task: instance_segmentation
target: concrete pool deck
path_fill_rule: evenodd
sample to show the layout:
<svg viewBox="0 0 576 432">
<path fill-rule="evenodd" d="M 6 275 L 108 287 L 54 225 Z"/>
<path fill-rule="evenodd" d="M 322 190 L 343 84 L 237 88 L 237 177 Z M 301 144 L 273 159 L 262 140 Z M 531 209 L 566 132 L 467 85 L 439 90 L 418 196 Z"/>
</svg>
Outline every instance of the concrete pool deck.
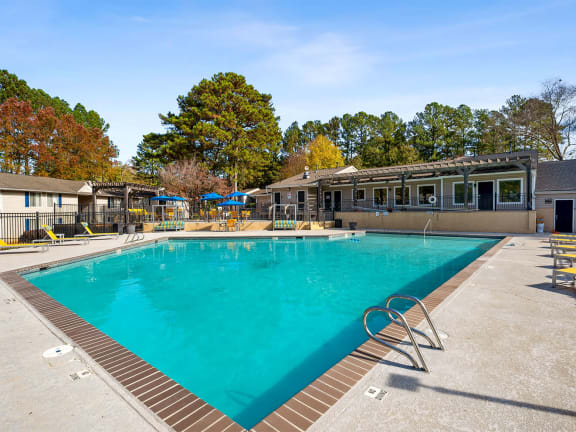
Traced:
<svg viewBox="0 0 576 432">
<path fill-rule="evenodd" d="M 542 236 L 516 236 L 502 249 L 488 259 L 480 269 L 432 313 L 438 327 L 450 334 L 446 352 L 423 350 L 432 372 L 427 374 L 404 367 L 405 360 L 391 356 L 375 367 L 308 429 L 312 431 L 441 430 L 570 430 L 576 420 L 575 373 L 571 366 L 576 346 L 570 335 L 576 318 L 573 292 L 550 289 L 551 259 Z M 96 370 L 89 378 L 72 381 L 68 375 L 88 367 L 81 358 L 62 367 L 50 368 L 41 358 L 44 349 L 63 343 L 20 301 L 1 283 L 0 321 L 3 347 L 7 353 L 0 362 L 5 378 L 0 383 L 0 410 L 6 413 L 0 422 L 3 430 L 161 430 L 166 428 Z M 0 260 L 0 272 L 101 251 L 123 245 L 121 240 L 95 240 L 87 246 L 63 246 L 45 253 L 20 254 L 7 260 L 4 254 Z M 362 395 L 368 386 L 376 386 L 389 393 L 381 402 Z M 195 237 L 247 237 L 244 233 L 193 233 Z M 148 234 L 146 239 L 169 237 L 189 237 L 191 233 Z M 294 232 L 255 233 L 251 236 L 295 236 Z M 325 230 L 312 235 L 327 235 Z"/>
</svg>

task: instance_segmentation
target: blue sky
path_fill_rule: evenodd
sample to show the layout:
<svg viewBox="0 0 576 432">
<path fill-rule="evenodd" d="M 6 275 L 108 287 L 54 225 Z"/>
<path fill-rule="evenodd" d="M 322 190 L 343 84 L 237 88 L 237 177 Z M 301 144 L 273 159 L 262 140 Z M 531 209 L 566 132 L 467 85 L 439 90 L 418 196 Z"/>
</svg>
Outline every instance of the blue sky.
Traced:
<svg viewBox="0 0 576 432">
<path fill-rule="evenodd" d="M 474 108 L 499 108 L 511 94 L 536 95 L 542 80 L 559 77 L 576 84 L 576 1 L 436 1 L 240 1 L 103 1 L 19 2 L 0 0 L 2 23 L 0 27 L 0 66 L 26 80 L 30 85 L 66 99 L 73 106 L 77 101 L 99 112 L 111 125 L 109 134 L 120 149 L 120 159 L 126 161 L 134 154 L 143 134 L 162 130 L 157 114 L 176 110 L 176 97 L 187 92 L 197 82 L 218 72 L 231 71 L 242 74 L 260 91 L 271 93 L 283 129 L 294 120 L 301 122 L 361 111 L 378 114 L 392 110 L 408 121 L 430 101 L 454 105 L 465 103 Z"/>
</svg>

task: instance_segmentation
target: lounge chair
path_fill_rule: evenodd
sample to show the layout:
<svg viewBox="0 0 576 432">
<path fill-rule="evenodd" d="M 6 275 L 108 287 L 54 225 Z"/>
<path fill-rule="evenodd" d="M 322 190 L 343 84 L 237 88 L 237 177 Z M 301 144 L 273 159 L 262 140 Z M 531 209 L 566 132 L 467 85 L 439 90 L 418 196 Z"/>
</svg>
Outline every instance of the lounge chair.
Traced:
<svg viewBox="0 0 576 432">
<path fill-rule="evenodd" d="M 558 261 L 564 260 L 570 262 L 570 267 L 574 267 L 574 262 L 576 259 L 576 253 L 560 253 L 554 255 L 554 267 L 558 267 Z"/>
<path fill-rule="evenodd" d="M 45 243 L 25 243 L 9 244 L 0 239 L 0 252 L 5 251 L 17 249 L 34 249 L 35 252 L 45 252 L 49 249 L 49 244 Z"/>
<path fill-rule="evenodd" d="M 33 243 L 42 243 L 61 244 L 69 242 L 80 242 L 86 245 L 89 241 L 89 237 L 77 237 L 67 238 L 62 234 L 54 234 L 52 227 L 44 224 L 42 227 L 46 233 L 46 238 L 39 240 L 34 240 Z"/>
<path fill-rule="evenodd" d="M 551 247 L 552 257 L 558 254 L 571 253 L 576 253 L 576 244 L 568 244 L 555 243 L 551 245 Z"/>
<path fill-rule="evenodd" d="M 86 222 L 80 222 L 83 227 L 85 231 L 85 233 L 76 235 L 75 237 L 90 238 L 106 238 L 113 237 L 117 239 L 119 235 L 119 233 L 94 233 Z"/>
<path fill-rule="evenodd" d="M 576 268 L 572 267 L 568 268 L 556 269 L 553 270 L 552 280 L 553 278 L 552 284 L 554 288 L 558 285 L 557 280 L 558 276 L 563 276 L 568 277 L 573 287 L 575 286 L 576 278 Z"/>
<path fill-rule="evenodd" d="M 163 231 L 174 230 L 176 231 L 185 229 L 184 228 L 184 222 L 182 221 L 163 221 L 159 224 L 154 226 L 153 230 L 156 231 Z"/>
</svg>

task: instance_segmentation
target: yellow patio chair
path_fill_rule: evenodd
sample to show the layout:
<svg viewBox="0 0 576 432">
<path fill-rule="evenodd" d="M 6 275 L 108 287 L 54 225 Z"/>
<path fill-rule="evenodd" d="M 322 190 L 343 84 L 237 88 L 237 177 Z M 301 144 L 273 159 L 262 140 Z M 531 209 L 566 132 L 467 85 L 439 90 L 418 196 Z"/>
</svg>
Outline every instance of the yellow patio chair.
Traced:
<svg viewBox="0 0 576 432">
<path fill-rule="evenodd" d="M 45 252 L 48 250 L 49 244 L 45 243 L 23 243 L 9 244 L 0 239 L 0 252 L 5 251 L 17 249 L 24 249 L 22 248 L 34 249 L 34 251 Z"/>
<path fill-rule="evenodd" d="M 76 235 L 75 237 L 90 238 L 100 238 L 111 237 L 118 238 L 119 234 L 117 233 L 94 233 L 86 222 L 80 222 L 83 227 L 85 231 L 85 233 Z"/>
<path fill-rule="evenodd" d="M 64 234 L 54 234 L 52 227 L 44 224 L 42 226 L 46 234 L 46 238 L 40 240 L 36 240 L 32 243 L 46 243 L 46 242 L 54 244 L 62 244 L 66 242 L 80 242 L 85 244 L 89 242 L 89 237 L 77 237 L 67 238 L 62 235 Z"/>
<path fill-rule="evenodd" d="M 238 229 L 238 225 L 237 220 L 232 218 L 233 219 L 228 219 L 227 222 L 226 227 L 227 231 L 230 231 L 232 229 L 235 231 L 239 230 Z"/>
<path fill-rule="evenodd" d="M 563 276 L 568 277 L 569 283 L 570 281 L 573 288 L 575 286 L 576 278 L 576 268 L 572 267 L 568 268 L 556 269 L 553 270 L 552 280 L 553 278 L 552 284 L 555 288 L 558 284 L 558 276 Z"/>
</svg>

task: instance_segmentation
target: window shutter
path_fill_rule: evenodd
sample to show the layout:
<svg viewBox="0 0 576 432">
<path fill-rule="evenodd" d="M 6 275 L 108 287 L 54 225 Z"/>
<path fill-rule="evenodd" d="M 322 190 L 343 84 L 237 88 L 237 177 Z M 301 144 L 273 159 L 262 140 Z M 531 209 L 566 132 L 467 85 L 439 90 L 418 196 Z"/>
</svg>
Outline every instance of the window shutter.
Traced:
<svg viewBox="0 0 576 432">
<path fill-rule="evenodd" d="M 30 194 L 29 192 L 25 192 L 25 207 L 30 207 Z"/>
<path fill-rule="evenodd" d="M 61 208 L 62 208 L 62 194 L 59 194 L 58 197 L 58 207 Z"/>
<path fill-rule="evenodd" d="M 107 199 L 107 206 L 110 210 L 111 206 L 111 199 L 109 196 Z"/>
</svg>

